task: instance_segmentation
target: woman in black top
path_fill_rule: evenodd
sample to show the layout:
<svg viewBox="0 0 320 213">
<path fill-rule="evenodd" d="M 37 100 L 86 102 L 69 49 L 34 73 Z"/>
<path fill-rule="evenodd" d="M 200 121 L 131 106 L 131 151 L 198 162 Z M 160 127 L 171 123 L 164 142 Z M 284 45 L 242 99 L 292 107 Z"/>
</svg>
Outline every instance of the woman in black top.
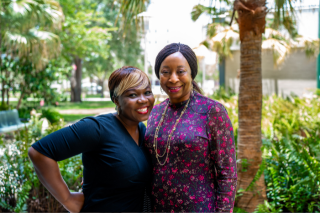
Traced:
<svg viewBox="0 0 320 213">
<path fill-rule="evenodd" d="M 33 144 L 29 151 L 29 156 L 34 164 L 35 170 L 40 180 L 53 196 L 70 212 L 88 211 L 93 212 L 142 212 L 143 196 L 146 185 L 150 182 L 151 166 L 148 161 L 146 151 L 143 144 L 146 126 L 141 122 L 147 120 L 154 104 L 154 97 L 151 91 L 149 79 L 145 73 L 134 67 L 123 67 L 112 73 L 109 79 L 110 96 L 117 106 L 117 114 L 108 114 L 95 117 L 88 117 L 70 126 L 57 131 L 45 137 Z M 84 183 L 83 188 L 83 193 L 79 192 L 71 193 L 61 176 L 57 162 L 76 155 L 82 153 Z"/>
</svg>

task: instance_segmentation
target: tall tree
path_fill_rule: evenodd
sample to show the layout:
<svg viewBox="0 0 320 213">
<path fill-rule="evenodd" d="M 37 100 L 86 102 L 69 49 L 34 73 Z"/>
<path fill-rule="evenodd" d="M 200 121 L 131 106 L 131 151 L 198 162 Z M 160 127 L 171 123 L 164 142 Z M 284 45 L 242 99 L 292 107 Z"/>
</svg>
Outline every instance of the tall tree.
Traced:
<svg viewBox="0 0 320 213">
<path fill-rule="evenodd" d="M 263 172 L 263 165 L 261 149 L 261 118 L 262 94 L 261 57 L 262 34 L 265 32 L 267 10 L 266 5 L 266 0 L 234 0 L 234 12 L 232 18 L 237 15 L 236 19 L 239 25 L 241 58 L 240 59 L 240 69 L 239 108 L 238 151 L 237 159 L 240 159 L 238 166 L 238 189 L 244 189 L 243 194 L 237 200 L 237 206 L 246 210 L 246 211 L 253 212 L 257 205 L 261 203 L 266 199 L 266 195 Z M 293 2 L 297 2 L 299 0 L 275 0 L 273 6 L 275 11 L 273 21 L 270 25 L 277 30 L 282 25 L 289 32 L 292 37 L 298 36 L 295 29 L 295 14 L 293 6 Z M 219 10 L 213 5 L 207 7 L 200 5 L 196 5 L 192 12 L 192 17 L 196 19 L 204 12 L 214 15 L 219 14 L 226 11 Z M 227 0 L 215 0 L 214 2 L 223 1 L 228 4 L 231 2 Z M 215 33 L 214 29 L 207 28 L 211 33 Z"/>
<path fill-rule="evenodd" d="M 262 33 L 264 33 L 266 21 L 265 20 L 267 9 L 265 6 L 265 0 L 258 0 L 242 1 L 236 0 L 234 3 L 234 8 L 238 13 L 238 20 L 240 35 L 240 71 L 240 81 L 238 107 L 239 124 L 238 135 L 238 159 L 242 159 L 238 166 L 238 188 L 247 189 L 256 177 L 260 176 L 255 182 L 254 190 L 245 190 L 242 196 L 238 199 L 237 206 L 246 210 L 246 211 L 253 212 L 257 205 L 264 202 L 266 198 L 266 190 L 263 173 L 258 173 L 260 167 L 262 169 L 261 135 L 262 92 L 261 56 Z"/>
<path fill-rule="evenodd" d="M 51 58 L 55 57 L 59 54 L 60 46 L 60 41 L 55 32 L 60 29 L 61 22 L 63 19 L 63 14 L 60 6 L 58 2 L 53 0 L 32 0 L 34 1 L 22 0 L 17 1 L 10 0 L 0 1 L 0 56 L 0 78 L 2 86 L 2 106 L 4 103 L 6 95 L 8 102 L 10 83 L 12 83 L 8 78 L 13 75 L 7 68 L 12 66 L 7 66 L 2 63 L 2 58 L 5 57 L 10 60 L 15 57 L 17 57 L 21 60 L 27 60 L 33 64 L 33 68 L 37 70 L 43 69 Z"/>
<path fill-rule="evenodd" d="M 103 16 L 108 20 L 108 27 L 115 27 L 116 29 L 110 32 L 112 38 L 108 42 L 109 50 L 109 54 L 106 59 L 99 56 L 94 56 L 84 61 L 84 65 L 86 68 L 88 75 L 98 77 L 98 82 L 101 87 L 102 85 L 102 95 L 104 95 L 105 87 L 105 81 L 114 70 L 122 66 L 127 65 L 139 67 L 142 67 L 142 59 L 143 59 L 141 46 L 140 39 L 140 34 L 139 29 L 134 21 L 123 23 L 126 19 L 124 20 L 118 17 L 122 5 L 122 1 L 107 0 L 103 0 L 99 5 L 100 10 L 103 12 Z M 126 27 L 122 28 L 125 23 Z"/>
<path fill-rule="evenodd" d="M 83 60 L 87 58 L 92 58 L 92 56 L 98 56 L 106 59 L 109 53 L 108 50 L 109 49 L 108 42 L 111 38 L 111 34 L 107 31 L 111 29 L 107 27 L 108 23 L 99 7 L 99 2 L 91 0 L 61 0 L 60 3 L 63 9 L 65 16 L 65 22 L 62 27 L 62 32 L 60 36 L 63 48 L 62 53 L 63 55 L 69 62 L 74 64 L 75 69 L 72 74 L 70 79 L 71 87 L 71 102 L 81 102 L 81 84 L 82 76 Z"/>
</svg>

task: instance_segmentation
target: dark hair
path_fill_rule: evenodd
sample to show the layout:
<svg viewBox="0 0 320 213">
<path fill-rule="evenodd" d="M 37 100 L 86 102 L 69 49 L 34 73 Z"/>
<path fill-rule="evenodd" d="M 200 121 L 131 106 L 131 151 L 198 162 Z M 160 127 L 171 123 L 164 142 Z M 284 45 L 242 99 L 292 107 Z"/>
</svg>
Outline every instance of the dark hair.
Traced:
<svg viewBox="0 0 320 213">
<path fill-rule="evenodd" d="M 198 69 L 197 58 L 194 52 L 188 45 L 177 43 L 173 43 L 164 47 L 158 54 L 156 58 L 155 65 L 155 73 L 159 80 L 160 79 L 159 74 L 160 67 L 165 58 L 172 54 L 176 52 L 180 52 L 186 59 L 191 69 L 191 72 L 192 82 L 194 90 L 201 94 L 202 94 L 202 92 L 200 88 L 196 82 L 194 80 L 198 72 Z"/>
<path fill-rule="evenodd" d="M 132 66 L 124 66 L 119 69 L 115 70 L 110 76 L 109 78 L 108 85 L 110 93 L 110 97 L 113 102 L 114 102 L 114 98 L 121 96 L 124 91 L 130 88 L 138 86 L 146 86 L 150 85 L 150 82 L 148 77 L 144 72 L 137 68 Z"/>
</svg>

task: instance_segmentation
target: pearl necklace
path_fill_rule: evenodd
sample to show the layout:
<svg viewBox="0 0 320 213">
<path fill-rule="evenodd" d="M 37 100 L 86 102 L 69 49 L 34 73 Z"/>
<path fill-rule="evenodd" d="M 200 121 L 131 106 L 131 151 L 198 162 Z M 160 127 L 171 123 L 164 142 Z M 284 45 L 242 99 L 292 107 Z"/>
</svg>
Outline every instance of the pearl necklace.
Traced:
<svg viewBox="0 0 320 213">
<path fill-rule="evenodd" d="M 156 156 L 156 158 L 159 164 L 162 166 L 166 163 L 170 149 L 170 142 L 173 134 L 176 129 L 177 124 L 178 124 L 186 110 L 190 101 L 190 97 L 184 108 L 181 114 L 177 120 L 176 120 L 175 124 L 168 137 L 166 147 L 165 146 L 165 151 L 163 154 L 163 155 L 158 154 L 157 149 L 158 151 L 158 146 L 157 141 L 159 130 L 163 122 L 165 114 L 166 114 L 169 103 L 169 100 L 164 112 L 163 114 L 162 112 L 162 116 L 158 125 L 156 129 L 155 135 L 154 138 L 154 145 L 153 145 Z M 161 158 L 165 156 L 166 155 L 165 161 L 162 163 L 160 162 L 159 157 Z"/>
</svg>

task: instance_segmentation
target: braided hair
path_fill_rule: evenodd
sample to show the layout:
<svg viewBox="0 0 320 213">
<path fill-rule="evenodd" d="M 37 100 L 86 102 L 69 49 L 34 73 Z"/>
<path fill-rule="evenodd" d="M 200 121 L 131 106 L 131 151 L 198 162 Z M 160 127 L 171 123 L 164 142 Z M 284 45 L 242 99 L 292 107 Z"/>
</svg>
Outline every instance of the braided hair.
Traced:
<svg viewBox="0 0 320 213">
<path fill-rule="evenodd" d="M 156 58 L 155 65 L 155 73 L 159 80 L 160 79 L 159 74 L 160 67 L 165 58 L 174 53 L 179 52 L 184 56 L 188 63 L 191 69 L 191 73 L 193 89 L 197 92 L 201 94 L 202 94 L 200 87 L 198 85 L 194 80 L 198 72 L 198 69 L 197 58 L 194 52 L 188 45 L 177 43 L 171 43 L 163 48 L 158 54 Z"/>
</svg>

